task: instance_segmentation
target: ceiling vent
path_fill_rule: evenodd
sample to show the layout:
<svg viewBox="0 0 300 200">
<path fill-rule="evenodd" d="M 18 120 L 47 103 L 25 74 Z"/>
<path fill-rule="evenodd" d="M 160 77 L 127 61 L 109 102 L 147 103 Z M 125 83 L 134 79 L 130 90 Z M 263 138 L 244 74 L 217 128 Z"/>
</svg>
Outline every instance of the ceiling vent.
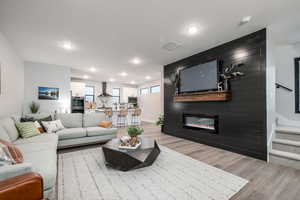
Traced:
<svg viewBox="0 0 300 200">
<path fill-rule="evenodd" d="M 175 42 L 168 42 L 170 43 L 166 43 L 166 44 L 162 46 L 162 48 L 168 51 L 172 51 L 182 46 L 180 45 L 182 44 Z"/>
</svg>

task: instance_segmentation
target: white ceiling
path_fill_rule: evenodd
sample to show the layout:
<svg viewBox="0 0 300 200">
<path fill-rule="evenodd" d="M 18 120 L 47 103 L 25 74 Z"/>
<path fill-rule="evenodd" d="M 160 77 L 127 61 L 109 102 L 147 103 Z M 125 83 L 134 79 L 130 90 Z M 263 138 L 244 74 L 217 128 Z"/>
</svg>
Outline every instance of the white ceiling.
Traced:
<svg viewBox="0 0 300 200">
<path fill-rule="evenodd" d="M 74 76 L 82 76 L 87 73 L 92 80 L 107 80 L 111 77 L 122 83 L 127 83 L 134 80 L 138 83 L 145 82 L 144 76 L 149 75 L 154 79 L 159 79 L 163 65 L 196 53 L 241 36 L 263 28 L 290 13 L 299 13 L 300 4 L 299 0 L 179 0 L 95 0 L 0 0 L 0 30 L 10 41 L 22 57 L 26 60 L 69 66 L 75 69 Z M 197 24 L 201 29 L 198 35 L 192 36 L 186 36 L 183 32 L 189 24 Z M 58 47 L 58 43 L 66 40 L 73 42 L 76 47 L 76 51 L 68 52 Z M 170 52 L 161 48 L 164 44 L 174 41 L 180 43 L 182 47 Z M 252 21 L 244 26 L 238 26 L 241 18 L 248 15 L 253 16 Z M 136 67 L 128 61 L 134 57 L 140 57 L 143 62 Z M 124 78 L 116 74 L 125 70 L 129 75 Z M 93 73 L 89 72 L 90 65 L 97 67 L 97 72 Z"/>
</svg>

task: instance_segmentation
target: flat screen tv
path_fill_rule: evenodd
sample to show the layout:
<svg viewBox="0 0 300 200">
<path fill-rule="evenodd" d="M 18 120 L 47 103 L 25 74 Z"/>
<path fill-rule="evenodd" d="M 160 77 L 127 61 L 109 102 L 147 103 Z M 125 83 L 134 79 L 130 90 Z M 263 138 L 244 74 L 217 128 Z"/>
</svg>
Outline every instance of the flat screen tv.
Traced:
<svg viewBox="0 0 300 200">
<path fill-rule="evenodd" d="M 209 62 L 192 66 L 185 68 L 179 71 L 179 78 L 180 82 L 179 89 L 179 93 L 187 93 L 204 91 L 217 90 L 218 83 L 219 79 L 218 66 L 218 61 L 214 60 Z"/>
</svg>

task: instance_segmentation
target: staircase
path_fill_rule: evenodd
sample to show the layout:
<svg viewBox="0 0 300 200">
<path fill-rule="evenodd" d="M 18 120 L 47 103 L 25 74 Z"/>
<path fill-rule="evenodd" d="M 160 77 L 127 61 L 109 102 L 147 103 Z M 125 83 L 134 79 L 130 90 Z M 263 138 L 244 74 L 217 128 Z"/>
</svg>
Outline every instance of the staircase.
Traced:
<svg viewBox="0 0 300 200">
<path fill-rule="evenodd" d="M 272 150 L 270 150 L 269 155 L 269 162 L 274 163 L 294 168 L 300 170 L 300 127 L 286 126 L 277 126 L 276 130 L 275 137 L 272 142 Z"/>
</svg>

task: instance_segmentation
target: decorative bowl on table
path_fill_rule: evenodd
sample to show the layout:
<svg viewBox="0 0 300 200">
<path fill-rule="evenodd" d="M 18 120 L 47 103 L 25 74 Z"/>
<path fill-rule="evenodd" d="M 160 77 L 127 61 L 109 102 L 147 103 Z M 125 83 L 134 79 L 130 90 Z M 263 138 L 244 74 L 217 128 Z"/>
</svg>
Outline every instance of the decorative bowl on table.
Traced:
<svg viewBox="0 0 300 200">
<path fill-rule="evenodd" d="M 141 140 L 137 137 L 122 136 L 120 139 L 120 142 L 119 149 L 130 150 L 134 150 L 138 148 L 141 144 Z"/>
<path fill-rule="evenodd" d="M 136 126 L 129 126 L 127 130 L 128 134 L 128 136 L 123 136 L 120 138 L 120 142 L 119 149 L 125 149 L 132 150 L 136 149 L 141 145 L 141 141 L 139 137 L 138 136 L 142 134 L 144 130 L 143 129 L 143 128 Z"/>
</svg>

